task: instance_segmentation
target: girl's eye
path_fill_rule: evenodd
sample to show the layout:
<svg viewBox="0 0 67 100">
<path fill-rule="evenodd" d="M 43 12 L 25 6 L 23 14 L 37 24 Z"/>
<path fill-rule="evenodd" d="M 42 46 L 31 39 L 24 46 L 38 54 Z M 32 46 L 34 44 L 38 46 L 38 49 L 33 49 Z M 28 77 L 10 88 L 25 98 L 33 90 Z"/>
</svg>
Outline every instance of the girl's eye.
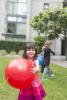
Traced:
<svg viewBox="0 0 67 100">
<path fill-rule="evenodd" d="M 35 49 L 32 49 L 32 51 L 35 51 Z"/>
<path fill-rule="evenodd" d="M 35 51 L 35 49 L 32 49 L 32 51 Z"/>
</svg>

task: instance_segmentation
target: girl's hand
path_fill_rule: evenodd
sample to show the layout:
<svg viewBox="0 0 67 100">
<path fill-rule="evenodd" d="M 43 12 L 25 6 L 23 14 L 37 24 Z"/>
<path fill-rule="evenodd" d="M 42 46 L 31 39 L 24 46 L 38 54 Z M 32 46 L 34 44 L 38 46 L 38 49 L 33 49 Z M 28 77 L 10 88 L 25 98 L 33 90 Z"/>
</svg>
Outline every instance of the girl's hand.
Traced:
<svg viewBox="0 0 67 100">
<path fill-rule="evenodd" d="M 32 65 L 33 67 L 30 71 L 35 74 L 37 72 L 39 72 L 39 61 L 38 60 L 35 62 L 36 63 Z"/>
<path fill-rule="evenodd" d="M 29 70 L 31 71 L 31 72 L 35 74 L 37 71 L 37 70 L 33 65 L 33 68 Z"/>
<path fill-rule="evenodd" d="M 35 74 L 37 71 L 38 73 L 38 69 L 37 68 L 33 66 L 33 67 L 30 71 Z"/>
<path fill-rule="evenodd" d="M 33 67 L 31 70 L 30 68 L 30 72 L 34 73 L 35 75 L 35 71 Z"/>
</svg>

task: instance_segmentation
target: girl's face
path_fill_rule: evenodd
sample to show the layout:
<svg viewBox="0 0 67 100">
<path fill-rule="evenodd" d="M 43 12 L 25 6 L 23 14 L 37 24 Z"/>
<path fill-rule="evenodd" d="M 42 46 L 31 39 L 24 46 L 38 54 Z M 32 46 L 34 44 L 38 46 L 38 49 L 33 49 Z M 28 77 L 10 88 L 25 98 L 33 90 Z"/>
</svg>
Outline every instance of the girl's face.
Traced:
<svg viewBox="0 0 67 100">
<path fill-rule="evenodd" d="M 28 58 L 33 58 L 35 55 L 35 48 L 30 48 L 28 49 L 27 50 L 27 54 Z"/>
</svg>

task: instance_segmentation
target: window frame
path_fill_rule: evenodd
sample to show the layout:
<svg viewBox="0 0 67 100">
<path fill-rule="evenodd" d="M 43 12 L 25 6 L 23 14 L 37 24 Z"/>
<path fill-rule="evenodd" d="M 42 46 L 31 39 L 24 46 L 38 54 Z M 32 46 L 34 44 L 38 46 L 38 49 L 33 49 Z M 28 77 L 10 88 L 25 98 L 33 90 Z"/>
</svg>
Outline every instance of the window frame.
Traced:
<svg viewBox="0 0 67 100">
<path fill-rule="evenodd" d="M 13 35 L 17 35 L 20 36 L 21 35 L 26 37 L 26 33 L 24 34 L 17 34 L 17 24 L 19 23 L 26 24 L 27 16 L 28 15 L 21 15 L 16 14 L 12 15 L 14 14 L 9 14 L 8 11 L 8 7 L 7 8 L 7 17 L 6 15 L 7 18 L 6 17 L 7 21 L 7 25 L 6 32 L 7 37 L 9 35 L 7 35 L 8 34 Z M 13 23 L 11 22 L 16 23 L 16 33 L 8 33 L 8 28 L 8 23 Z M 18 3 L 16 4 L 21 3 L 22 5 L 22 3 L 26 4 L 26 14 L 27 14 L 27 2 L 18 2 L 18 0 L 14 1 L 15 2 L 8 0 L 7 4 L 8 5 L 8 3 L 15 3 L 13 4 Z M 8 20 L 9 17 L 16 17 L 17 20 L 16 21 L 12 21 Z M 18 21 L 18 18 L 21 18 L 21 21 Z M 13 7 L 12 10 L 13 12 Z M 24 22 L 23 20 L 24 18 Z M 25 31 L 26 31 L 26 30 L 25 29 Z"/>
<path fill-rule="evenodd" d="M 49 3 L 44 3 L 43 6 L 43 11 L 45 11 L 49 9 Z M 48 8 L 44 7 L 47 6 L 48 6 Z"/>
</svg>

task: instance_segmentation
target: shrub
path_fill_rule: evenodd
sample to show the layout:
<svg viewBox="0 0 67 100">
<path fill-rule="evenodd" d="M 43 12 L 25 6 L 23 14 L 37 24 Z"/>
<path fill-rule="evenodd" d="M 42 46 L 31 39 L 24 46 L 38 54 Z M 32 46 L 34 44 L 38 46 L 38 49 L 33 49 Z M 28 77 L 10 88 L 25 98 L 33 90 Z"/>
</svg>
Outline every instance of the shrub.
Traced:
<svg viewBox="0 0 67 100">
<path fill-rule="evenodd" d="M 19 50 L 18 53 L 18 55 L 23 55 L 24 50 Z"/>
<path fill-rule="evenodd" d="M 16 52 L 14 51 L 12 51 L 8 54 L 12 55 L 16 55 Z"/>
<path fill-rule="evenodd" d="M 24 50 L 25 46 L 27 42 L 23 41 L 10 41 L 4 40 L 0 40 L 0 50 L 3 49 L 7 51 L 9 54 L 11 51 L 15 51 L 18 52 L 20 50 Z"/>
<path fill-rule="evenodd" d="M 1 56 L 6 55 L 7 55 L 7 51 L 2 49 L 1 51 L 0 49 L 0 55 L 3 55 Z"/>
<path fill-rule="evenodd" d="M 46 40 L 47 39 L 43 36 L 36 36 L 34 39 L 34 41 L 37 47 L 38 52 L 39 54 L 42 50 L 42 47 L 44 44 Z"/>
</svg>

